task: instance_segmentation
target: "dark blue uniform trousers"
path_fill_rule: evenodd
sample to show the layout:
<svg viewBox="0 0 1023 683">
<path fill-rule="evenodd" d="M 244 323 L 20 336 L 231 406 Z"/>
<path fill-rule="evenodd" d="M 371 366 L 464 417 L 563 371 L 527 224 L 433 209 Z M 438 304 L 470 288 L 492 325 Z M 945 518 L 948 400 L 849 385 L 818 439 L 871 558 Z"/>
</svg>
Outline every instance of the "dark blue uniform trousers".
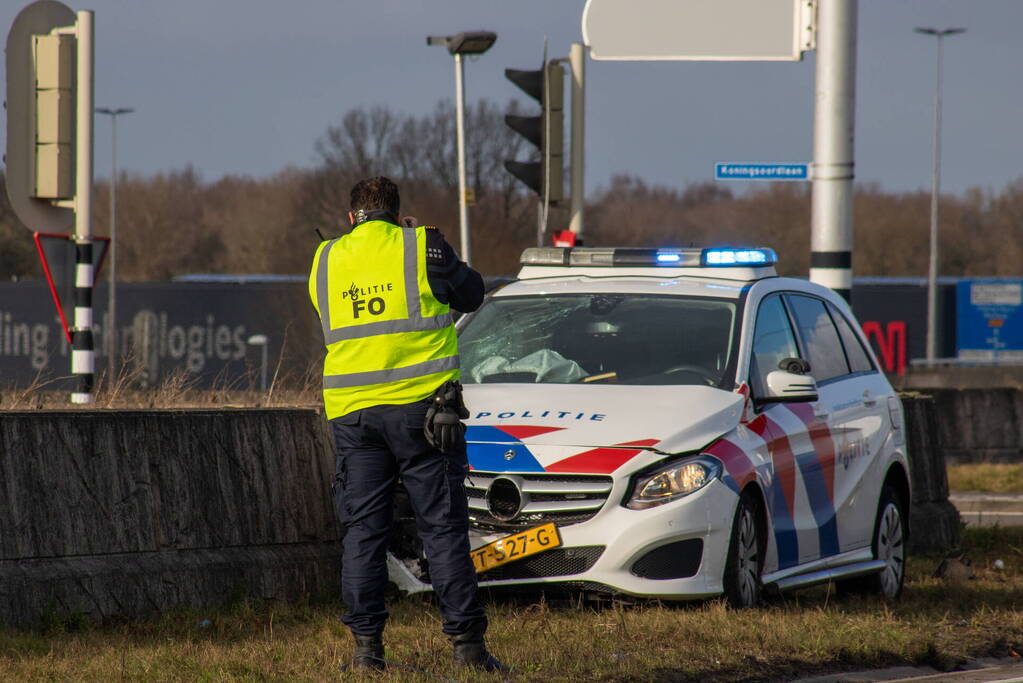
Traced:
<svg viewBox="0 0 1023 683">
<path fill-rule="evenodd" d="M 464 440 L 454 453 L 444 454 L 429 445 L 422 430 L 428 403 L 422 401 L 405 405 L 384 405 L 371 407 L 331 420 L 337 455 L 333 498 L 339 519 L 346 528 L 342 562 L 342 597 L 349 611 L 341 619 L 355 635 L 374 635 L 382 632 L 388 615 L 383 599 L 387 579 L 386 552 L 392 526 L 394 493 L 397 476 L 401 476 L 414 512 L 417 528 L 429 565 L 431 583 L 439 599 L 444 634 L 453 635 L 486 630 L 487 618 L 477 599 L 477 577 L 469 554 L 467 498 L 463 486 L 468 467 Z"/>
</svg>

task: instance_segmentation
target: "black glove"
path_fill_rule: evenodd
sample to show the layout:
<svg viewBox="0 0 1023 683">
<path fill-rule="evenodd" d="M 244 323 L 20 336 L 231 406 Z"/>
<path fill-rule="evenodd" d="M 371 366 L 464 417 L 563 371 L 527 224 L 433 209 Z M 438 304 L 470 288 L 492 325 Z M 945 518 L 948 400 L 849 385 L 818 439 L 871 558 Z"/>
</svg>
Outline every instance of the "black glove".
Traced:
<svg viewBox="0 0 1023 683">
<path fill-rule="evenodd" d="M 463 437 L 465 428 L 460 420 L 468 418 L 469 414 L 462 399 L 462 387 L 458 381 L 449 381 L 441 385 L 428 400 L 429 404 L 424 423 L 424 433 L 429 444 L 444 453 L 451 452 Z"/>
</svg>

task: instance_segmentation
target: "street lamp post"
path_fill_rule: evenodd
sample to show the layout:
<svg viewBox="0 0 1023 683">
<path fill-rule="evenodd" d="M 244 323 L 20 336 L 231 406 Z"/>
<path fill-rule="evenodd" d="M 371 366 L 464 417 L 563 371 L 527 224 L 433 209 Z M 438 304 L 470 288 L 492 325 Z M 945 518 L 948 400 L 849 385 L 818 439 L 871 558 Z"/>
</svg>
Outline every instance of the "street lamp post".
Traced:
<svg viewBox="0 0 1023 683">
<path fill-rule="evenodd" d="M 268 339 L 267 335 L 261 334 L 255 334 L 247 338 L 247 343 L 252 346 L 261 347 L 260 383 L 261 391 L 265 393 L 267 389 L 268 350 Z"/>
<path fill-rule="evenodd" d="M 116 317 L 116 198 L 117 174 L 117 116 L 134 112 L 134 108 L 96 108 L 94 112 L 110 116 L 112 125 L 112 167 L 110 195 L 110 260 L 108 302 L 108 324 L 107 337 L 109 341 L 108 366 L 107 373 L 109 382 L 113 385 L 115 374 L 115 366 L 118 353 Z"/>
<path fill-rule="evenodd" d="M 927 327 L 926 336 L 926 357 L 929 362 L 935 362 L 937 355 L 937 332 L 936 328 L 937 308 L 938 238 L 938 226 L 940 183 L 941 104 L 942 82 L 942 52 L 943 40 L 945 36 L 964 33 L 966 28 L 950 28 L 938 30 L 933 28 L 918 27 L 913 30 L 917 33 L 937 37 L 936 66 L 936 86 L 935 91 L 932 172 L 932 186 L 930 226 L 930 250 L 928 276 Z"/>
<path fill-rule="evenodd" d="M 464 55 L 479 55 L 487 51 L 494 43 L 497 37 L 496 33 L 485 31 L 474 31 L 461 33 L 451 36 L 431 36 L 427 38 L 427 45 L 444 45 L 454 57 L 456 92 L 456 133 L 458 164 L 460 234 L 462 257 L 467 264 L 471 264 L 471 250 L 468 211 L 466 200 L 466 163 L 464 121 L 465 98 L 464 89 Z"/>
</svg>

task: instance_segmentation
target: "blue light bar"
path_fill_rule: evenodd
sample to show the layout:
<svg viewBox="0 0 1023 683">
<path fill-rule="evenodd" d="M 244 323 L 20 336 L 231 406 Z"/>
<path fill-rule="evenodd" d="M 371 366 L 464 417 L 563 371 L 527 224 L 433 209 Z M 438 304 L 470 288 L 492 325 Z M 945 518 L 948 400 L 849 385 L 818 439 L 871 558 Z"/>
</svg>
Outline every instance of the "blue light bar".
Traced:
<svg viewBox="0 0 1023 683">
<path fill-rule="evenodd" d="M 776 264 L 777 258 L 774 251 L 769 248 L 712 248 L 703 250 L 702 261 L 707 266 L 725 267 L 732 266 L 766 266 Z"/>
<path fill-rule="evenodd" d="M 679 268 L 724 267 L 730 266 L 767 267 L 777 263 L 775 252 L 769 248 L 738 247 L 734 248 L 701 248 L 695 247 L 681 248 L 589 247 L 530 247 L 522 253 L 521 262 L 522 266 L 595 268 L 647 268 L 652 267 Z"/>
<path fill-rule="evenodd" d="M 660 252 L 656 254 L 656 262 L 662 264 L 678 264 L 681 260 L 681 254 L 673 252 Z"/>
</svg>

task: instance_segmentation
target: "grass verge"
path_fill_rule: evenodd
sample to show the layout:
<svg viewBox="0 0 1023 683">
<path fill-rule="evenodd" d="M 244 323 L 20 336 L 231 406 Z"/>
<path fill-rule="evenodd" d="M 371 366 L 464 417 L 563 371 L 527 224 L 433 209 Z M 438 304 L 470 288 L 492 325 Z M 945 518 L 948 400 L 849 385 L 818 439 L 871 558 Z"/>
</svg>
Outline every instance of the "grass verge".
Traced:
<svg viewBox="0 0 1023 683">
<path fill-rule="evenodd" d="M 1012 656 L 1023 649 L 1023 528 L 966 529 L 963 542 L 977 575 L 973 581 L 949 582 L 932 577 L 940 557 L 911 557 L 903 600 L 890 605 L 872 597 L 837 597 L 829 586 L 796 593 L 760 609 L 733 612 L 718 601 L 681 605 L 655 602 L 587 608 L 562 606 L 539 599 L 533 602 L 494 600 L 489 607 L 492 625 L 488 638 L 493 651 L 517 668 L 517 681 L 672 681 L 779 680 L 826 672 L 922 663 L 948 671 L 977 656 Z M 245 602 L 214 611 L 180 611 L 149 621 L 89 626 L 79 620 L 64 624 L 51 622 L 34 631 L 0 631 L 0 677 L 6 680 L 143 681 L 206 681 L 327 680 L 339 678 L 338 667 L 351 656 L 352 640 L 337 619 L 338 607 L 331 604 L 281 605 Z M 497 680 L 487 674 L 467 674 L 453 667 L 436 609 L 428 598 L 408 597 L 393 600 L 386 638 L 388 658 L 429 674 L 398 668 L 368 681 Z M 989 569 L 995 559 L 1003 559 L 1004 570 Z"/>
<path fill-rule="evenodd" d="M 949 486 L 951 491 L 964 491 L 991 493 L 1023 493 L 1023 464 L 961 464 L 947 467 Z"/>
</svg>

